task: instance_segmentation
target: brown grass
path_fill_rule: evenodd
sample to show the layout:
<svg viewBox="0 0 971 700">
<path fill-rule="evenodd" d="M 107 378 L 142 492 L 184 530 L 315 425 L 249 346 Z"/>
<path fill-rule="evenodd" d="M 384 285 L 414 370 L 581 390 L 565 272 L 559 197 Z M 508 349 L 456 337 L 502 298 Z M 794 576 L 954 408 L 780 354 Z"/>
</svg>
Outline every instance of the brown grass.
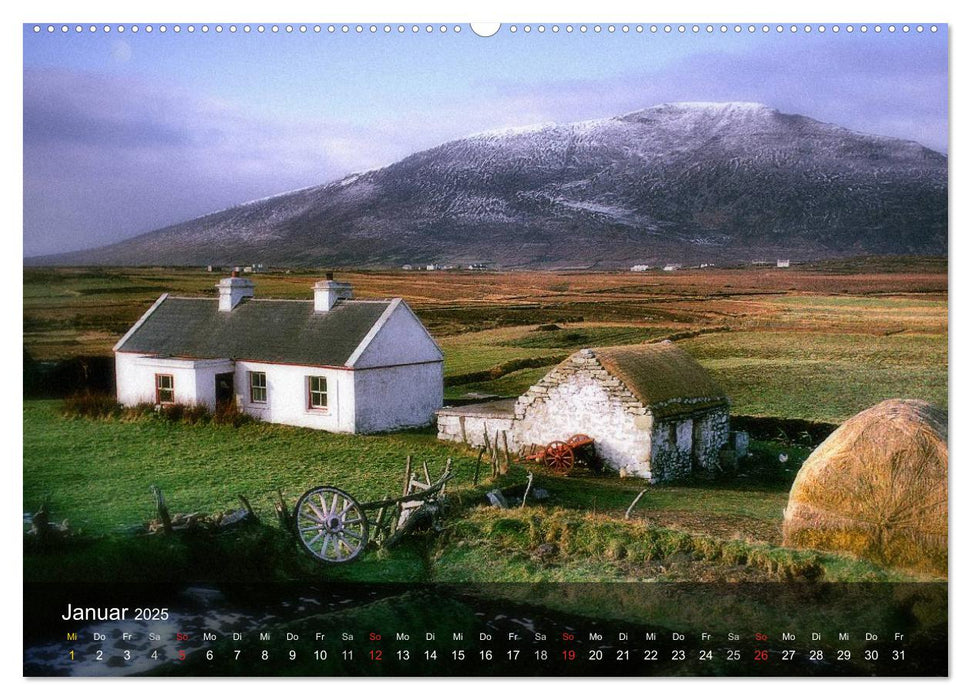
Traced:
<svg viewBox="0 0 971 700">
<path fill-rule="evenodd" d="M 783 525 L 784 541 L 787 546 L 849 552 L 885 565 L 947 575 L 948 483 L 947 413 L 926 402 L 914 400 L 887 400 L 848 420 L 813 452 L 801 468 L 792 487 Z"/>
</svg>

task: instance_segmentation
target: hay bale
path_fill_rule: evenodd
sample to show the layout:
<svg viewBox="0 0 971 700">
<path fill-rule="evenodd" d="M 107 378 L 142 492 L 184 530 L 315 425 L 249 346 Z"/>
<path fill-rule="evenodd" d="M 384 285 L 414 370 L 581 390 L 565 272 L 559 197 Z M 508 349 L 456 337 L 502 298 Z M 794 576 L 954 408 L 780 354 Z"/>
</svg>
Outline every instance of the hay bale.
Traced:
<svg viewBox="0 0 971 700">
<path fill-rule="evenodd" d="M 791 490 L 783 525 L 784 545 L 852 553 L 885 565 L 947 575 L 947 472 L 948 466 L 947 413 L 926 402 L 915 400 L 887 400 L 849 419 L 812 453 L 798 473 Z"/>
</svg>

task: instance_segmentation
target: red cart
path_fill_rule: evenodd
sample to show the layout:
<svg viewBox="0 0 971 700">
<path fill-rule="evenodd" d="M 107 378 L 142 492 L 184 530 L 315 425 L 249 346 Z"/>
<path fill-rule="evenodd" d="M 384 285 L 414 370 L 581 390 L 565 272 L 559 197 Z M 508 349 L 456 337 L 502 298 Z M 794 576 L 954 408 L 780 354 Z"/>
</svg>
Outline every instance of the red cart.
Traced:
<svg viewBox="0 0 971 700">
<path fill-rule="evenodd" d="M 571 471 L 577 460 L 577 452 L 593 446 L 595 440 L 584 434 L 575 434 L 565 441 L 552 441 L 542 450 L 526 456 L 525 460 L 544 464 L 554 472 L 560 475 L 566 475 Z"/>
</svg>

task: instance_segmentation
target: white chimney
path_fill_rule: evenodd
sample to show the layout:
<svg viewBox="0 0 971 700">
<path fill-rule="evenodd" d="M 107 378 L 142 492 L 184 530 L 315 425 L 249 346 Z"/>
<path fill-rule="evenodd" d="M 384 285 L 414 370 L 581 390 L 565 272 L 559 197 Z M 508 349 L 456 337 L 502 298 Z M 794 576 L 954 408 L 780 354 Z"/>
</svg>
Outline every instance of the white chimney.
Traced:
<svg viewBox="0 0 971 700">
<path fill-rule="evenodd" d="M 353 299 L 353 293 L 351 285 L 347 283 L 333 281 L 333 273 L 327 273 L 327 279 L 318 281 L 314 284 L 314 309 L 315 313 L 325 313 L 330 311 L 340 299 Z"/>
<path fill-rule="evenodd" d="M 237 277 L 237 270 L 233 270 L 232 277 L 223 279 L 215 286 L 219 291 L 219 310 L 223 312 L 231 312 L 244 298 L 249 298 L 254 296 L 254 285 L 252 281 L 248 279 Z"/>
</svg>

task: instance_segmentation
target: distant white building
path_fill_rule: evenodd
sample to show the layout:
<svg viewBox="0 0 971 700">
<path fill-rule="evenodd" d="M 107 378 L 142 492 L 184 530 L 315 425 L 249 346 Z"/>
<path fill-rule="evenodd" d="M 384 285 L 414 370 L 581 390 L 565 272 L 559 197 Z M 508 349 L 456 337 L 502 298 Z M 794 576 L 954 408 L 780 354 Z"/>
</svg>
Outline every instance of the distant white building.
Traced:
<svg viewBox="0 0 971 700">
<path fill-rule="evenodd" d="M 630 267 L 630 271 L 635 272 L 642 272 L 650 270 L 652 266 L 643 264 L 637 264 L 639 265 L 634 265 Z"/>
<path fill-rule="evenodd" d="M 790 260 L 788 259 L 782 260 L 784 259 L 778 259 L 776 264 L 777 268 L 789 268 L 790 266 Z"/>
<path fill-rule="evenodd" d="M 142 403 L 204 405 L 213 410 L 220 403 L 233 401 L 244 412 L 265 421 L 349 433 L 384 431 L 430 423 L 443 400 L 443 353 L 416 316 L 402 299 L 354 300 L 350 285 L 327 279 L 314 284 L 313 301 L 256 299 L 252 281 L 234 276 L 218 283 L 219 299 L 161 296 L 114 347 L 118 401 L 128 406 Z"/>
<path fill-rule="evenodd" d="M 402 265 L 402 270 L 409 271 L 413 270 L 414 269 L 413 265 L 409 264 L 406 264 Z"/>
<path fill-rule="evenodd" d="M 664 266 L 663 270 L 666 271 L 673 271 L 680 270 L 682 266 L 681 264 L 669 264 Z"/>
</svg>

